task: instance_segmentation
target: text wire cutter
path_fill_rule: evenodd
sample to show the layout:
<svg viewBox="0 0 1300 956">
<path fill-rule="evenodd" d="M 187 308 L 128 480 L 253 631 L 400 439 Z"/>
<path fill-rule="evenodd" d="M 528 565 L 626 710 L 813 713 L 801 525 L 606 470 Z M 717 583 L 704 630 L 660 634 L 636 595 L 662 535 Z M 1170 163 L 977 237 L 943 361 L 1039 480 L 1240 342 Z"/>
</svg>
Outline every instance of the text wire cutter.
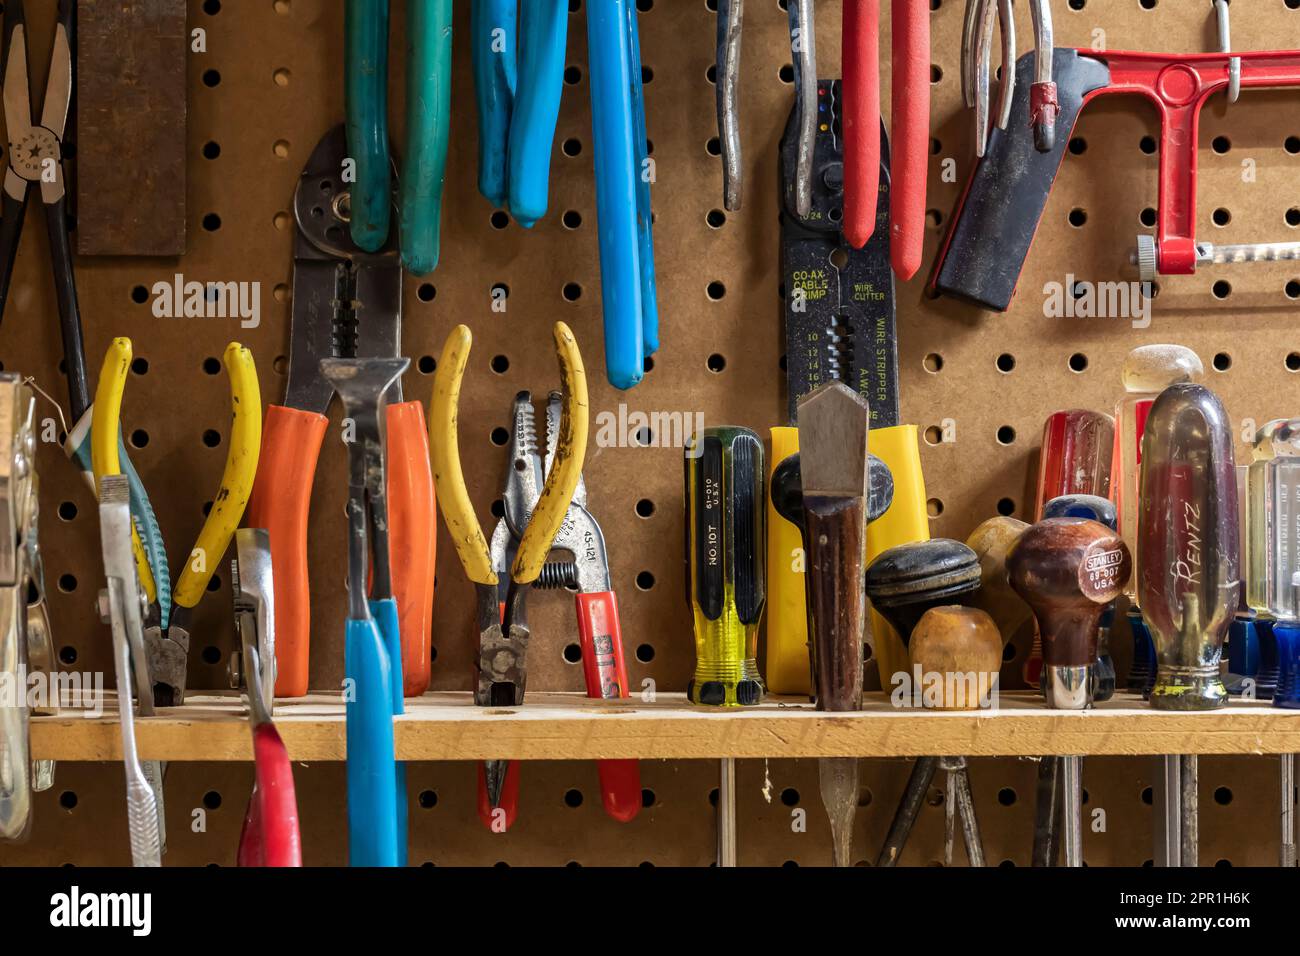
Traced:
<svg viewBox="0 0 1300 956">
<path fill-rule="evenodd" d="M 611 584 L 604 535 L 594 516 L 588 510 L 585 480 L 580 476 L 565 519 L 550 548 L 571 555 L 571 560 L 547 562 L 533 588 L 547 590 L 568 589 L 574 593 L 587 697 L 598 699 L 624 699 L 630 696 L 616 595 Z M 514 399 L 509 465 L 502 499 L 504 516 L 498 520 L 490 545 L 493 567 L 499 578 L 498 590 L 503 606 L 509 590 L 510 570 L 547 474 L 553 465 L 563 412 L 563 395 L 551 391 L 547 401 L 545 462 L 538 448 L 532 397 L 526 390 Z M 608 815 L 622 823 L 635 818 L 643 804 L 637 760 L 602 760 L 597 763 L 603 804 Z M 517 816 L 518 762 L 511 761 L 505 773 L 505 782 L 495 803 L 481 781 L 479 796 L 479 815 L 490 828 L 495 822 L 494 809 L 505 808 L 507 828 Z"/>
<path fill-rule="evenodd" d="M 439 505 L 462 564 L 477 593 L 479 647 L 475 702 L 479 706 L 505 707 L 522 705 L 526 686 L 529 628 L 524 614 L 528 589 L 541 577 L 550 549 L 566 518 L 583 469 L 589 420 L 589 407 L 585 371 L 576 340 L 566 324 L 555 323 L 554 340 L 560 367 L 564 399 L 557 435 L 554 460 L 521 536 L 503 606 L 498 591 L 500 580 L 468 494 L 459 456 L 457 420 L 461 386 L 472 343 L 471 331 L 462 324 L 450 333 L 438 364 L 430 420 L 430 440 Z M 499 806 L 508 761 L 491 760 L 485 766 L 488 797 L 493 806 Z"/>
</svg>

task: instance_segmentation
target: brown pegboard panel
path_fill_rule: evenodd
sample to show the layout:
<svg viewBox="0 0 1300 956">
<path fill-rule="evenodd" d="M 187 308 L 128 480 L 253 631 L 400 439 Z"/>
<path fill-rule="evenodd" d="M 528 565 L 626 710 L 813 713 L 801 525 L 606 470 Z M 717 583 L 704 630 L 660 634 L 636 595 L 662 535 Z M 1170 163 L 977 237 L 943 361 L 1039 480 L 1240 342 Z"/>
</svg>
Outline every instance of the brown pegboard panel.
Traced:
<svg viewBox="0 0 1300 956">
<path fill-rule="evenodd" d="M 745 209 L 723 216 L 713 89 L 714 15 L 705 0 L 640 0 L 649 133 L 658 172 L 654 196 L 663 347 L 641 387 L 621 394 L 604 383 L 583 3 L 572 0 L 566 89 L 556 139 L 549 216 L 528 232 L 494 214 L 475 189 L 475 129 L 465 1 L 456 5 L 452 134 L 439 271 L 407 284 L 404 343 L 414 365 L 405 382 L 407 398 L 428 399 L 435 357 L 451 324 L 466 321 L 476 334 L 460 419 L 465 470 L 485 525 L 505 467 L 493 430 L 506 427 L 515 390 L 547 391 L 558 381 L 548 326 L 561 317 L 575 329 L 591 371 L 592 411 L 681 411 L 765 431 L 784 417 L 775 148 L 791 105 L 786 14 L 779 0 L 747 3 L 741 104 L 746 180 Z M 1048 281 L 1134 279 L 1127 254 L 1156 195 L 1156 161 L 1142 146 L 1157 131 L 1155 110 L 1138 100 L 1107 98 L 1084 111 L 1010 312 L 999 316 L 924 295 L 923 276 L 898 289 L 903 418 L 926 430 L 955 422 L 956 443 L 922 443 L 935 534 L 961 538 L 999 508 L 1026 518 L 1041 423 L 1063 405 L 1109 409 L 1118 399 L 1121 359 L 1137 344 L 1173 340 L 1195 347 L 1236 422 L 1288 415 L 1300 368 L 1300 339 L 1292 327 L 1300 286 L 1295 263 L 1203 270 L 1194 277 L 1162 279 L 1153 325 L 1139 330 L 1120 320 L 1046 319 L 1041 290 Z M 332 0 L 191 0 L 190 27 L 208 31 L 207 54 L 190 54 L 187 206 L 191 213 L 189 254 L 177 260 L 81 260 L 78 278 L 92 376 L 112 336 L 132 335 L 140 360 L 128 383 L 124 413 L 136 463 L 154 496 L 174 561 L 197 532 L 224 458 L 228 418 L 225 375 L 207 370 L 233 337 L 255 350 L 266 402 L 283 396 L 292 247 L 291 198 L 298 171 L 318 139 L 342 114 L 342 5 Z M 470 766 L 426 763 L 411 766 L 411 862 L 482 864 L 706 864 L 713 860 L 713 763 L 644 763 L 647 809 L 624 827 L 602 815 L 593 764 L 527 765 L 520 821 L 507 837 L 490 834 L 475 821 Z M 633 685 L 682 690 L 693 665 L 690 623 L 681 593 L 680 451 L 669 448 L 593 448 L 586 469 L 591 508 L 606 532 Z M 1213 101 L 1202 117 L 1200 233 L 1223 242 L 1295 238 L 1300 206 L 1300 115 L 1293 92 L 1245 92 L 1236 105 Z M 112 673 L 107 633 L 91 609 L 102 578 L 93 499 L 54 444 L 41 446 L 43 533 L 53 623 L 65 666 Z M 0 863 L 123 863 L 128 861 L 118 765 L 61 765 L 54 791 L 41 795 L 33 841 L 0 849 Z M 740 862 L 822 864 L 830 854 L 813 761 L 772 761 L 739 765 Z M 1274 861 L 1277 763 L 1269 758 L 1202 759 L 1202 860 L 1264 864 Z M 1071 0 L 1054 3 L 1058 45 L 1199 51 L 1213 48 L 1209 4 L 1145 0 Z M 170 864 L 231 863 L 252 771 L 241 765 L 173 764 L 168 780 Z M 934 46 L 929 264 L 973 159 L 970 115 L 960 105 L 958 53 L 963 3 L 931 0 Z M 318 469 L 312 516 L 314 688 L 336 688 L 342 676 L 344 447 L 331 436 Z M 31 210 L 0 344 L 0 360 L 64 399 L 46 240 Z M 1106 810 L 1107 832 L 1085 834 L 1088 862 L 1139 865 L 1150 857 L 1150 760 L 1097 758 L 1084 769 L 1090 807 Z M 1032 828 L 1034 767 L 1029 761 L 977 760 L 971 771 L 989 861 L 1027 864 Z M 440 532 L 433 687 L 468 690 L 474 646 L 471 593 L 444 532 Z M 232 321 L 153 318 L 148 290 L 180 273 L 190 280 L 260 281 L 263 321 L 253 330 Z M 344 770 L 334 764 L 296 767 L 308 863 L 344 862 Z M 541 595 L 533 602 L 532 686 L 580 690 L 572 606 L 565 596 Z M 1239 50 L 1300 46 L 1300 5 L 1291 0 L 1235 0 L 1232 35 Z M 867 761 L 855 850 L 858 859 L 874 858 L 908 773 L 905 761 Z M 225 574 L 196 614 L 191 686 L 224 687 L 224 660 L 232 648 Z M 942 859 L 942 808 L 925 809 L 903 862 L 926 865 Z M 820 75 L 838 75 L 840 2 L 817 3 Z M 395 144 L 402 145 L 403 12 L 394 4 L 391 92 Z M 43 79 L 55 3 L 29 3 L 34 75 Z M 506 313 L 490 309 L 495 286 L 509 289 Z M 207 832 L 191 832 L 192 811 L 206 808 Z M 807 809 L 806 833 L 791 829 L 795 809 Z M 1120 634 L 1114 642 L 1122 673 L 1128 650 Z"/>
</svg>

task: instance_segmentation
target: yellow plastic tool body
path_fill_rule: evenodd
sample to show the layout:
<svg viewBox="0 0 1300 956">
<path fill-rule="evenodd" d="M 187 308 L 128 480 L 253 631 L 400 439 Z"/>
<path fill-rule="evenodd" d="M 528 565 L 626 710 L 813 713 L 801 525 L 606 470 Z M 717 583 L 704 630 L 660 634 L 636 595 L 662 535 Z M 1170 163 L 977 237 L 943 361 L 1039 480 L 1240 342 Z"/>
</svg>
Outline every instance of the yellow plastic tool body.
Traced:
<svg viewBox="0 0 1300 956">
<path fill-rule="evenodd" d="M 766 683 L 772 693 L 802 695 L 810 694 L 810 670 L 802 542 L 799 530 L 776 512 L 768 496 L 768 553 Z M 930 532 L 917 429 L 913 424 L 870 430 L 868 449 L 889 467 L 894 480 L 894 499 L 889 511 L 868 526 L 866 559 L 868 563 L 887 548 L 930 539 Z M 908 670 L 910 660 L 901 640 L 884 619 L 873 611 L 872 624 L 876 656 L 883 686 L 889 690 L 892 674 Z M 797 427 L 773 427 L 771 469 L 799 450 Z"/>
<path fill-rule="evenodd" d="M 429 423 L 431 456 L 438 503 L 467 576 L 478 585 L 496 585 L 498 575 L 493 571 L 489 547 L 470 501 L 458 452 L 458 414 L 460 390 L 472 343 L 472 334 L 466 325 L 454 327 L 446 342 L 437 368 Z M 510 576 L 518 584 L 531 584 L 539 575 L 564 519 L 583 470 L 589 422 L 589 401 L 583 361 L 573 334 L 564 322 L 555 323 L 554 338 L 565 397 L 555 457 L 532 517 L 524 532 Z"/>
</svg>

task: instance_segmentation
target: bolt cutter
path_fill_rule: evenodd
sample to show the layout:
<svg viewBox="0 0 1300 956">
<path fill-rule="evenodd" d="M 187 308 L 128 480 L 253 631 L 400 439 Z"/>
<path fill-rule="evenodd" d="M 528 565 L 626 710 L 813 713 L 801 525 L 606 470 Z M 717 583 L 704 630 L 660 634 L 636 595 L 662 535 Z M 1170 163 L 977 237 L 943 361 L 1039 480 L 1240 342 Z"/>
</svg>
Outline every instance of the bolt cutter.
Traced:
<svg viewBox="0 0 1300 956">
<path fill-rule="evenodd" d="M 475 702 L 478 706 L 508 707 L 522 705 L 526 686 L 529 630 L 525 615 L 525 600 L 529 589 L 541 576 L 553 542 L 565 521 L 584 466 L 589 416 L 587 385 L 582 358 L 572 332 L 564 322 L 555 323 L 554 338 L 563 387 L 563 407 L 555 443 L 555 458 L 522 532 L 503 603 L 498 595 L 499 577 L 493 566 L 492 554 L 478 522 L 468 494 L 459 458 L 457 421 L 461 385 L 473 339 L 469 329 L 461 324 L 450 333 L 438 363 L 429 425 L 434 475 L 440 508 L 465 571 L 476 588 L 480 637 Z M 484 766 L 489 801 L 499 807 L 509 761 L 491 760 Z"/>
<path fill-rule="evenodd" d="M 546 214 L 551 154 L 563 86 L 564 61 L 567 36 L 568 4 L 565 0 L 526 0 L 519 9 L 518 0 L 473 0 L 471 7 L 471 44 L 479 124 L 479 190 L 495 207 L 507 209 L 524 228 L 530 228 Z"/>
<path fill-rule="evenodd" d="M 432 272 L 438 264 L 441 203 L 449 135 L 452 41 L 452 0 L 408 0 L 406 30 L 408 42 L 407 82 L 406 155 L 400 184 L 399 219 L 401 262 L 416 276 Z M 356 162 L 356 181 L 353 189 L 351 231 L 353 242 L 365 252 L 376 252 L 386 244 L 390 229 L 392 194 L 392 169 L 389 147 L 387 111 L 389 0 L 347 0 L 345 11 L 346 53 L 345 74 L 348 156 Z"/>
<path fill-rule="evenodd" d="M 132 542 L 137 573 L 151 603 L 143 632 L 156 705 L 177 707 L 184 702 L 191 612 L 202 597 L 244 513 L 251 492 L 260 450 L 262 422 L 260 390 L 252 353 L 234 341 L 227 346 L 223 359 L 231 384 L 232 424 L 227 457 L 221 484 L 210 511 L 178 579 L 173 596 L 175 606 L 168 622 L 162 619 L 161 607 L 145 585 L 150 566 L 133 527 Z M 97 484 L 106 476 L 121 474 L 119 448 L 121 400 L 132 357 L 132 344 L 129 338 L 116 338 L 106 353 L 95 401 L 92 430 L 92 464 Z"/>
</svg>

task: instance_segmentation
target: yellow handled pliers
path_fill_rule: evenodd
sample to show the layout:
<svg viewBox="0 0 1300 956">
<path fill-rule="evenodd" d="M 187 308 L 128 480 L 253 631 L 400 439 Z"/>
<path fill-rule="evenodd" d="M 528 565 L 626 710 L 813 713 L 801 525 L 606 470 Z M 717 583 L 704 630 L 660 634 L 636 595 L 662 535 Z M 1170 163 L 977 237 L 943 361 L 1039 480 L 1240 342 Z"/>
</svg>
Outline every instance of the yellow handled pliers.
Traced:
<svg viewBox="0 0 1300 956">
<path fill-rule="evenodd" d="M 191 612 L 205 592 L 243 516 L 252 489 L 261 445 L 262 408 L 259 384 L 252 352 L 233 341 L 226 349 L 222 359 L 230 380 L 232 420 L 229 448 L 219 491 L 173 590 L 173 609 L 165 628 L 150 567 L 137 534 L 132 534 L 139 581 L 151 605 L 145 628 L 145 643 L 157 706 L 179 706 L 184 700 Z M 102 476 L 120 474 L 118 450 L 121 405 L 126 376 L 132 360 L 131 339 L 117 337 L 108 348 L 96 393 L 92 431 L 92 462 L 97 488 Z"/>
<path fill-rule="evenodd" d="M 480 639 L 475 704 L 482 706 L 517 706 L 523 703 L 527 674 L 526 659 L 529 631 L 524 612 L 527 589 L 539 576 L 568 511 L 584 467 L 589 418 L 589 405 L 585 370 L 574 334 L 564 322 L 554 324 L 554 341 L 560 368 L 564 399 L 555 457 L 536 506 L 523 534 L 512 567 L 504 607 L 499 603 L 497 578 L 488 544 L 470 502 L 458 452 L 457 421 L 461 386 L 473 339 L 467 326 L 457 326 L 449 335 L 437 367 L 429 426 L 431 451 L 438 504 L 464 569 L 476 588 Z M 499 796 L 507 761 L 488 761 L 486 766 L 489 795 Z"/>
</svg>

